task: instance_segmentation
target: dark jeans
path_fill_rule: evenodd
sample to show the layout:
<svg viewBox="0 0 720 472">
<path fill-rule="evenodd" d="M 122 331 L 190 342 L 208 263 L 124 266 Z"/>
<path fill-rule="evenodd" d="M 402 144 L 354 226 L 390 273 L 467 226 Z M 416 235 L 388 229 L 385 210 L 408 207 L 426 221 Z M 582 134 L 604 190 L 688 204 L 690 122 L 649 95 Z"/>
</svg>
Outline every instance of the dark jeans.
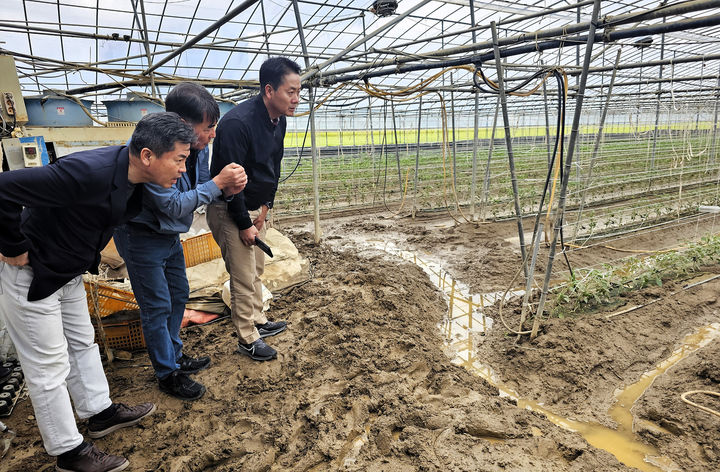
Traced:
<svg viewBox="0 0 720 472">
<path fill-rule="evenodd" d="M 139 228 L 133 225 L 124 225 L 115 230 L 114 238 L 118 251 L 125 261 L 135 297 L 140 307 L 142 327 L 148 353 L 157 377 L 163 379 L 179 367 L 178 361 L 182 354 L 183 345 L 179 335 L 180 328 L 185 308 L 189 295 L 189 287 L 186 273 L 183 249 L 177 234 L 162 234 Z"/>
</svg>

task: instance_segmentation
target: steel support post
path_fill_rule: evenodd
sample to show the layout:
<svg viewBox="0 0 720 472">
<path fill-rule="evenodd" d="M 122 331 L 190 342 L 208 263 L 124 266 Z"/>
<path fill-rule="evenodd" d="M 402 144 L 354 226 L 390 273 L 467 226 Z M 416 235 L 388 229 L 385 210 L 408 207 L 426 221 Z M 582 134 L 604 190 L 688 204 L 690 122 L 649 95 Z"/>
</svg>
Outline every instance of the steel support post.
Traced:
<svg viewBox="0 0 720 472">
<path fill-rule="evenodd" d="M 658 93 L 657 98 L 653 139 L 652 149 L 650 161 L 650 168 L 651 172 L 654 170 L 657 145 L 657 139 L 659 127 L 661 94 Z M 661 39 L 660 60 L 664 60 L 665 46 L 665 34 L 661 34 Z M 663 79 L 663 66 L 659 65 L 659 79 Z M 661 90 L 662 85 L 658 82 L 658 92 Z M 663 24 L 667 19 L 663 16 Z M 653 182 L 651 178 L 649 182 Z"/>
<path fill-rule="evenodd" d="M 139 0 L 140 6 L 141 8 L 143 40 L 147 58 L 148 62 L 148 67 L 152 67 L 152 57 L 149 44 L 147 22 L 146 18 L 146 14 L 144 4 L 144 0 Z M 152 71 L 150 74 L 151 88 L 152 96 L 155 97 L 157 96 L 154 73 Z M 136 17 L 137 17 L 137 10 L 135 2 L 133 6 Z M 139 19 L 137 24 L 140 24 Z"/>
<path fill-rule="evenodd" d="M 497 74 L 497 82 L 504 123 L 505 140 L 508 156 L 516 217 L 519 237 L 519 241 L 524 274 L 527 280 L 528 273 L 527 268 L 526 252 L 522 219 L 522 213 L 519 201 L 519 193 L 512 146 L 510 128 L 510 122 L 507 105 L 507 99 L 504 86 L 503 68 L 498 43 L 498 39 L 497 30 L 495 22 L 491 22 L 491 28 Z"/>
<path fill-rule="evenodd" d="M 533 277 L 535 268 L 541 239 L 539 236 L 543 233 L 544 227 L 543 223 L 539 222 L 533 237 L 532 248 L 532 256 L 531 256 L 529 272 L 530 276 L 526 279 L 525 293 L 524 293 L 521 311 L 520 325 L 518 331 L 524 331 L 524 325 L 529 309 L 529 300 L 532 288 Z M 518 338 L 521 336 L 518 333 Z"/>
<path fill-rule="evenodd" d="M 314 89 L 308 86 L 308 90 L 310 97 L 310 111 L 309 118 L 310 122 L 311 144 L 311 148 L 313 175 L 314 215 L 314 242 L 318 244 L 322 235 L 322 230 L 320 225 L 319 176 L 319 166 L 320 164 L 318 156 L 316 139 L 315 118 L 314 110 L 315 106 L 315 100 Z M 309 57 L 307 53 L 306 43 L 297 0 L 293 0 L 293 5 L 297 26 L 305 63 L 307 70 L 310 66 Z"/>
<path fill-rule="evenodd" d="M 477 161 L 479 137 L 479 92 L 475 90 L 474 97 L 474 123 L 473 146 L 471 173 L 471 179 L 470 212 L 472 221 L 477 221 L 477 216 L 475 207 L 477 180 Z"/>
<path fill-rule="evenodd" d="M 264 35 L 263 42 L 266 47 L 267 52 L 268 56 L 268 60 L 270 58 L 269 37 L 267 30 L 267 25 L 264 7 L 264 0 L 260 0 L 261 14 L 262 14 L 263 22 L 263 27 Z"/>
<path fill-rule="evenodd" d="M 477 176 L 477 160 L 479 137 L 479 91 L 475 89 L 474 96 L 474 116 L 473 149 L 472 160 L 471 179 L 470 210 L 471 220 L 476 222 L 477 218 L 475 207 Z M 472 42 L 476 43 L 476 32 L 474 0 L 469 0 L 470 16 L 472 32 Z"/>
<path fill-rule="evenodd" d="M 403 190 L 401 169 L 399 153 L 399 144 L 397 128 L 396 116 L 395 111 L 394 102 L 391 98 L 390 102 L 391 106 L 391 113 L 393 126 L 395 150 L 396 158 L 397 169 L 399 182 L 399 187 L 401 195 Z"/>
<path fill-rule="evenodd" d="M 716 89 L 715 94 L 716 95 L 714 107 L 713 131 L 712 138 L 711 154 L 710 159 L 714 163 L 717 157 L 717 141 L 718 119 L 720 96 L 720 70 L 718 73 Z"/>
<path fill-rule="evenodd" d="M 417 197 L 419 174 L 419 159 L 420 155 L 421 133 L 422 104 L 422 94 L 419 99 L 418 117 L 417 136 L 417 144 L 415 164 L 414 186 L 413 193 L 413 199 L 412 210 L 411 215 L 414 220 L 417 210 Z"/>
<path fill-rule="evenodd" d="M 567 191 L 572 165 L 572 159 L 579 132 L 579 127 L 585 90 L 595 36 L 595 30 L 599 15 L 601 0 L 595 0 L 590 25 L 583 66 L 583 72 L 580 77 L 579 88 L 576 97 L 576 103 L 568 149 L 557 210 L 553 227 L 553 237 L 549 250 L 548 262 L 546 266 L 544 283 L 531 333 L 531 340 L 537 336 L 540 321 L 542 317 L 549 287 L 557 244 L 562 228 Z"/>
<path fill-rule="evenodd" d="M 483 185 L 483 198 L 481 210 L 481 220 L 486 220 L 486 211 L 489 199 L 489 194 L 491 171 L 491 160 L 494 149 L 494 145 L 496 134 L 498 118 L 500 107 L 500 96 L 498 95 L 496 102 L 493 124 L 489 145 L 488 156 Z"/>
<path fill-rule="evenodd" d="M 451 117 L 452 141 L 452 161 L 453 183 L 453 191 L 456 198 L 455 199 L 456 209 L 459 209 L 460 205 L 457 195 L 457 148 L 456 127 L 455 112 L 454 91 L 452 90 L 453 84 L 453 76 L 451 72 L 450 78 L 451 86 L 450 98 L 451 102 Z"/>
<path fill-rule="evenodd" d="M 546 80 L 543 80 L 542 86 L 543 88 L 543 99 L 544 109 L 545 123 L 546 143 L 548 158 L 548 168 L 549 170 L 552 162 L 552 158 L 553 148 L 550 142 L 550 129 L 549 114 L 547 98 L 547 91 Z M 541 59 L 540 63 L 541 67 L 545 67 L 543 62 Z M 560 113 L 559 109 L 557 113 Z"/>
<path fill-rule="evenodd" d="M 587 190 L 591 182 L 593 169 L 599 151 L 600 145 L 603 139 L 604 126 L 608 111 L 615 81 L 618 70 L 614 68 L 609 85 L 604 107 L 603 107 L 599 124 L 599 128 L 592 153 L 587 176 L 584 183 L 582 196 L 577 214 L 575 227 L 572 241 L 576 240 L 579 230 L 579 226 L 586 199 Z M 615 62 L 616 67 L 619 63 L 622 49 L 618 49 Z"/>
</svg>

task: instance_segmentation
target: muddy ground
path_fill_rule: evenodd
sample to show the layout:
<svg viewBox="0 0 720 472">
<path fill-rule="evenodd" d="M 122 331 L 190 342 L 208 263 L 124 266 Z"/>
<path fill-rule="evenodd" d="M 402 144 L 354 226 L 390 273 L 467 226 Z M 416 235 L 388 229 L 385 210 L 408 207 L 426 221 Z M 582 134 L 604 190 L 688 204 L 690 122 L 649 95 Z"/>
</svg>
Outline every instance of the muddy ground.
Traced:
<svg viewBox="0 0 720 472">
<path fill-rule="evenodd" d="M 687 391 L 698 390 L 720 392 L 720 343 L 716 342 L 695 354 L 692 359 L 677 366 L 670 374 L 658 378 L 651 389 L 637 402 L 636 411 L 638 417 L 649 420 L 663 428 L 666 432 L 657 432 L 650 428 L 642 427 L 638 428 L 641 436 L 648 442 L 654 445 L 665 455 L 674 458 L 677 464 L 687 471 L 699 471 L 720 470 L 720 418 L 680 401 L 679 395 Z M 689 400 L 720 412 L 720 397 L 700 394 L 688 396 Z M 720 287 L 715 285 L 715 294 Z"/>
<path fill-rule="evenodd" d="M 278 227 L 289 235 L 313 267 L 313 280 L 274 300 L 268 317 L 290 321 L 290 330 L 267 341 L 280 352 L 278 360 L 259 364 L 235 353 L 236 338 L 229 320 L 188 329 L 183 333 L 188 353 L 211 355 L 213 366 L 195 376 L 209 391 L 199 402 L 182 402 L 158 392 L 146 354 L 137 351 L 131 361 L 116 361 L 106 369 L 114 400 L 128 402 L 155 401 L 159 410 L 138 427 L 122 430 L 97 441 L 101 448 L 130 458 L 131 470 L 150 471 L 313 471 L 336 470 L 375 471 L 633 471 L 609 453 L 588 444 L 580 435 L 553 425 L 541 414 L 521 409 L 480 378 L 452 363 L 445 353 L 438 324 L 446 314 L 447 304 L 420 267 L 364 248 L 361 239 L 392 240 L 400 246 L 443 261 L 445 269 L 476 292 L 503 291 L 511 282 L 520 262 L 518 247 L 506 239 L 518 235 L 515 222 L 453 226 L 445 219 L 412 220 L 362 217 L 327 222 L 325 240 L 316 246 L 304 223 L 279 222 Z M 523 397 L 538 400 L 560 415 L 613 425 L 607 413 L 615 389 L 631 383 L 668 356 L 686 334 L 719 319 L 718 280 L 608 321 L 601 312 L 573 319 L 549 320 L 536 340 L 518 345 L 498 325 L 476 342 L 478 356 Z M 684 470 L 720 470 L 720 420 L 678 401 L 680 393 L 692 389 L 718 390 L 718 342 L 712 342 L 657 379 L 632 411 L 638 416 L 661 426 L 662 430 L 639 428 L 640 436 Z M 6 423 L 19 434 L 7 455 L 0 463 L 0 471 L 52 470 L 54 461 L 44 453 L 29 401 L 23 401 Z M 607 242 L 611 247 L 654 249 L 668 247 L 714 230 L 714 225 L 707 221 Z M 570 254 L 571 264 L 585 266 L 630 255 L 596 245 Z M 632 295 L 635 301 L 660 297 L 669 292 L 656 289 Z"/>
</svg>

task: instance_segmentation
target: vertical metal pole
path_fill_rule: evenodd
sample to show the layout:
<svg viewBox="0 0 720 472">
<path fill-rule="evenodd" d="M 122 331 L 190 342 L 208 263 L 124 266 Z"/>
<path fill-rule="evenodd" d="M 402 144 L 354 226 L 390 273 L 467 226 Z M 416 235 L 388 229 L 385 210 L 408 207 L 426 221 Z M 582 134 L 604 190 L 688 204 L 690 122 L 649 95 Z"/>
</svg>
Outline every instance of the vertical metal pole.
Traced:
<svg viewBox="0 0 720 472">
<path fill-rule="evenodd" d="M 374 168 L 374 154 L 375 150 L 374 143 L 374 134 L 372 117 L 371 104 L 371 98 L 372 97 L 368 96 L 368 126 L 370 133 L 370 151 L 371 159 L 373 162 L 373 170 Z M 367 34 L 366 25 L 364 11 L 361 15 L 363 27 L 363 35 Z M 365 43 L 365 51 L 367 51 L 367 43 Z"/>
<path fill-rule="evenodd" d="M 263 21 L 264 39 L 264 43 L 266 47 L 268 58 L 270 58 L 270 51 L 268 37 L 267 26 L 264 7 L 264 0 L 260 0 L 260 4 L 262 17 Z"/>
<path fill-rule="evenodd" d="M 479 91 L 475 89 L 474 96 L 474 124 L 473 147 L 471 179 L 470 212 L 472 221 L 477 221 L 477 215 L 475 209 L 476 190 L 477 168 L 477 160 L 479 136 Z M 475 15 L 474 0 L 469 0 L 471 27 L 475 27 Z M 472 42 L 476 43 L 476 33 L 474 29 L 472 32 Z"/>
<path fill-rule="evenodd" d="M 139 0 L 140 5 L 141 9 L 142 23 L 142 30 L 144 45 L 148 62 L 148 68 L 152 68 L 152 57 L 151 55 L 148 37 L 148 31 L 146 17 L 144 4 L 144 0 Z M 155 85 L 154 72 L 150 72 L 151 90 L 153 97 L 156 97 L 156 89 Z M 137 9 L 134 3 L 135 15 L 137 15 Z M 139 20 L 137 24 L 140 24 Z"/>
<path fill-rule="evenodd" d="M 414 187 L 413 199 L 412 212 L 412 217 L 414 220 L 417 209 L 417 195 L 419 175 L 419 166 L 420 146 L 421 140 L 420 136 L 421 130 L 422 106 L 422 94 L 419 99 L 418 118 L 418 124 L 417 131 L 418 129 L 416 155 L 415 164 Z"/>
<path fill-rule="evenodd" d="M 453 192 L 456 198 L 455 199 L 456 209 L 459 208 L 459 198 L 457 198 L 457 160 L 456 153 L 457 149 L 456 134 L 456 128 L 454 100 L 454 92 L 452 89 L 454 85 L 453 75 L 452 72 L 450 76 L 451 90 L 450 94 L 451 96 L 451 115 L 452 137 L 453 142 L 452 149 L 452 160 L 453 182 Z"/>
<path fill-rule="evenodd" d="M 375 150 L 374 143 L 374 133 L 372 116 L 371 107 L 371 99 L 368 95 L 368 110 L 367 117 L 369 125 L 370 137 L 370 151 L 371 157 L 374 161 L 374 154 Z"/>
<path fill-rule="evenodd" d="M 592 15 L 583 65 L 578 91 L 576 97 L 576 103 L 564 172 L 557 211 L 553 227 L 554 231 L 552 241 L 550 245 L 548 261 L 546 268 L 544 283 L 531 333 L 531 340 L 536 337 L 543 312 L 552 273 L 552 268 L 557 244 L 562 226 L 568 184 L 572 167 L 572 160 L 578 135 L 578 131 L 587 81 L 588 71 L 590 64 L 601 0 L 595 0 Z"/>
<path fill-rule="evenodd" d="M 493 20 L 491 23 L 491 28 L 494 51 L 494 57 L 496 65 L 499 95 L 502 109 L 504 124 L 505 138 L 508 155 L 512 186 L 514 197 L 514 203 L 517 221 L 519 236 L 519 241 L 524 274 L 526 278 L 528 277 L 524 233 L 522 221 L 522 214 L 519 201 L 519 195 L 517 179 L 515 169 L 510 130 L 510 121 L 507 106 L 507 98 L 505 92 L 502 63 L 499 50 L 496 24 Z"/>
<path fill-rule="evenodd" d="M 652 149 L 650 163 L 650 167 L 651 171 L 654 170 L 656 153 L 658 131 L 659 127 L 661 90 L 662 84 L 658 82 L 658 88 L 654 129 Z M 661 36 L 660 60 L 664 60 L 665 42 L 665 34 L 663 33 Z M 659 69 L 659 79 L 662 79 L 664 66 L 660 64 Z M 663 23 L 666 23 L 666 17 L 663 17 Z M 667 2 L 662 2 L 661 5 L 663 5 Z"/>
<path fill-rule="evenodd" d="M 713 132 L 712 140 L 711 153 L 710 160 L 714 163 L 717 156 L 717 147 L 716 149 L 717 141 L 718 118 L 720 95 L 720 72 L 719 70 L 717 79 L 716 92 L 715 90 L 716 97 L 714 107 Z"/>
<path fill-rule="evenodd" d="M 319 161 L 317 151 L 315 120 L 314 110 L 315 98 L 313 87 L 308 87 L 308 91 L 310 96 L 310 113 L 309 117 L 310 123 L 311 143 L 313 176 L 314 212 L 314 239 L 315 243 L 319 243 L 322 233 L 320 222 L 319 181 Z M 302 48 L 306 70 L 310 67 L 309 59 L 297 0 L 293 0 L 293 4 L 299 36 Z"/>
<path fill-rule="evenodd" d="M 550 127 L 548 106 L 547 95 L 547 89 L 546 82 L 544 79 L 542 84 L 543 90 L 544 110 L 545 118 L 545 123 L 546 141 L 548 164 L 548 168 L 549 170 L 552 162 L 552 158 L 553 148 L 550 142 L 550 133 L 549 129 Z M 544 66 L 543 62 L 541 59 L 540 63 L 543 68 Z"/>
<path fill-rule="evenodd" d="M 396 118 L 394 105 L 394 101 L 390 99 L 391 106 L 391 110 L 393 125 L 395 148 L 396 159 L 400 192 L 402 196 L 403 187 L 402 180 L 402 176 L 400 164 L 399 150 L 399 146 L 397 128 Z"/>
<path fill-rule="evenodd" d="M 493 124 L 489 145 L 488 156 L 483 185 L 483 198 L 481 215 L 481 219 L 485 221 L 486 215 L 486 210 L 489 199 L 489 193 L 491 170 L 491 160 L 494 148 L 495 136 L 496 136 L 497 124 L 500 107 L 500 96 L 498 95 L 496 102 Z"/>
<path fill-rule="evenodd" d="M 534 236 L 533 246 L 529 272 L 530 276 L 527 278 L 525 292 L 523 298 L 519 331 L 523 331 L 524 330 L 523 326 L 526 319 L 529 306 L 529 299 L 532 288 L 533 276 L 535 268 L 541 239 L 540 235 L 543 234 L 544 226 L 542 222 L 538 222 L 537 229 Z"/>
<path fill-rule="evenodd" d="M 611 97 L 616 76 L 622 49 L 620 48 L 617 53 L 605 103 L 601 113 L 599 128 L 592 153 L 587 176 L 584 184 L 583 193 L 577 214 L 575 227 L 574 231 L 573 240 L 576 240 L 579 230 L 579 226 L 586 198 L 588 188 L 591 182 L 593 167 L 596 160 L 600 145 L 603 138 L 604 129 L 604 125 L 609 107 Z"/>
<path fill-rule="evenodd" d="M 576 43 L 576 67 L 580 67 L 580 45 Z M 578 6 L 576 12 L 576 22 L 579 24 L 581 20 L 581 8 L 582 7 Z M 579 83 L 579 78 L 577 75 L 575 79 L 576 81 L 576 87 Z"/>
</svg>

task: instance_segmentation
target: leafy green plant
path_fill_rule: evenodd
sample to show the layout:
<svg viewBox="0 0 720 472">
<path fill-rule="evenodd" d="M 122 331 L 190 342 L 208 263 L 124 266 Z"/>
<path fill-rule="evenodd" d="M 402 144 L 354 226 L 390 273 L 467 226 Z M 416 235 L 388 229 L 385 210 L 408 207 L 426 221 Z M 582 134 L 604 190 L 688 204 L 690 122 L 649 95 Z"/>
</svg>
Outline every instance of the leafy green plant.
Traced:
<svg viewBox="0 0 720 472">
<path fill-rule="evenodd" d="M 551 312 L 554 316 L 563 317 L 587 312 L 614 301 L 626 293 L 651 286 L 661 286 L 664 281 L 675 279 L 694 273 L 702 266 L 720 261 L 720 236 L 705 236 L 698 242 L 689 245 L 681 250 L 665 252 L 646 257 L 631 257 L 624 260 L 622 264 L 614 266 L 605 264 L 601 269 L 591 269 L 583 273 L 576 271 L 575 276 L 554 290 L 554 298 Z"/>
</svg>

